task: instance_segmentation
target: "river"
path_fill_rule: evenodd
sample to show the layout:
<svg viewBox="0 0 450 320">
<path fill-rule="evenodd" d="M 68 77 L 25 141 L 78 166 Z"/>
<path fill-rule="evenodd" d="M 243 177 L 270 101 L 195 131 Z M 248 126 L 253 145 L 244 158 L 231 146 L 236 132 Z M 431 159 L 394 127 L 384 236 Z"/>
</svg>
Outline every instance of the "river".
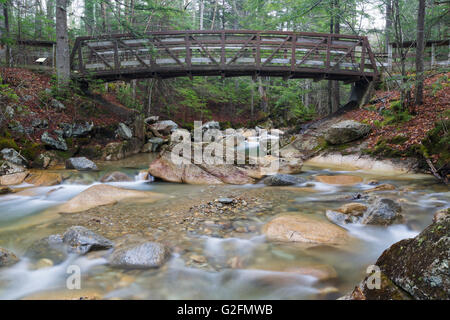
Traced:
<svg viewBox="0 0 450 320">
<path fill-rule="evenodd" d="M 11 250 L 21 257 L 21 261 L 12 267 L 0 269 L 0 299 L 91 298 L 116 299 L 336 299 L 351 290 L 365 275 L 367 267 L 375 262 L 378 256 L 392 244 L 402 239 L 413 237 L 430 224 L 435 210 L 450 206 L 450 193 L 446 187 L 436 183 L 432 177 L 423 175 L 394 175 L 387 173 L 372 173 L 335 168 L 329 169 L 305 165 L 301 175 L 309 182 L 292 188 L 265 186 L 261 184 L 240 186 L 200 186 L 176 184 L 141 179 L 139 171 L 148 167 L 152 155 L 139 155 L 122 161 L 97 163 L 101 171 L 90 173 L 77 173 L 61 170 L 71 178 L 60 185 L 51 187 L 16 186 L 25 190 L 16 194 L 0 196 L 0 246 Z M 381 192 L 380 196 L 398 201 L 402 206 L 405 223 L 387 227 L 344 225 L 353 240 L 347 245 L 338 247 L 322 245 L 315 246 L 267 241 L 260 230 L 265 223 L 279 213 L 312 215 L 327 222 L 324 210 L 337 208 L 351 201 L 342 199 L 373 187 L 367 182 L 375 179 L 381 183 L 389 183 L 396 186 L 396 190 Z M 72 225 L 82 225 L 114 241 L 125 236 L 143 237 L 164 243 L 172 249 L 170 260 L 160 269 L 138 270 L 126 270 L 109 267 L 105 258 L 98 252 L 84 256 L 69 255 L 63 262 L 44 265 L 25 257 L 24 253 L 31 244 L 46 236 L 62 232 Z M 123 188 L 163 193 L 168 198 L 152 203 L 137 201 L 122 202 L 74 214 L 57 214 L 51 209 L 69 200 L 98 181 L 104 173 L 117 170 L 134 177 L 136 181 L 112 183 Z M 339 186 L 318 182 L 314 177 L 318 175 L 344 175 L 362 176 L 363 182 L 349 186 Z M 233 212 L 223 213 L 210 204 L 219 197 L 230 197 L 239 200 L 241 204 Z M 81 267 L 81 290 L 66 289 L 67 271 L 72 264 Z"/>
</svg>

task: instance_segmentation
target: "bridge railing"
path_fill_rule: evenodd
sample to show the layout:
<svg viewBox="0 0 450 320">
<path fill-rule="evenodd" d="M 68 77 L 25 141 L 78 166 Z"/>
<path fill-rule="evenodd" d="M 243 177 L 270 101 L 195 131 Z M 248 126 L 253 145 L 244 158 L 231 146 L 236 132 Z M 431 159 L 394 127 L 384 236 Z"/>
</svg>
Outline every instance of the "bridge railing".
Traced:
<svg viewBox="0 0 450 320">
<path fill-rule="evenodd" d="M 71 56 L 71 66 L 74 73 L 83 77 L 91 76 L 96 78 L 113 79 L 124 77 L 169 77 L 199 75 L 218 75 L 231 76 L 264 74 L 281 76 L 289 78 L 324 78 L 351 81 L 356 81 L 365 78 L 372 80 L 378 73 L 374 56 L 366 37 L 347 35 L 292 32 L 233 30 L 225 31 L 176 31 L 147 33 L 143 35 L 117 34 L 94 37 L 77 37 Z"/>
</svg>

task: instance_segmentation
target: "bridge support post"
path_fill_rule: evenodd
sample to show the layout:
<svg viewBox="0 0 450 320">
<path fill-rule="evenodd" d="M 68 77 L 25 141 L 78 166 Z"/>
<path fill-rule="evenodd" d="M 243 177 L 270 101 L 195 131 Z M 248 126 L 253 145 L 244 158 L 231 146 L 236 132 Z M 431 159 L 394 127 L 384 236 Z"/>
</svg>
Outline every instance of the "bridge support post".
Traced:
<svg viewBox="0 0 450 320">
<path fill-rule="evenodd" d="M 365 104 L 369 101 L 373 91 L 374 87 L 374 81 L 360 80 L 362 81 L 355 82 L 352 86 L 351 94 L 350 95 L 349 102 L 343 107 L 346 108 L 358 108 Z"/>
</svg>

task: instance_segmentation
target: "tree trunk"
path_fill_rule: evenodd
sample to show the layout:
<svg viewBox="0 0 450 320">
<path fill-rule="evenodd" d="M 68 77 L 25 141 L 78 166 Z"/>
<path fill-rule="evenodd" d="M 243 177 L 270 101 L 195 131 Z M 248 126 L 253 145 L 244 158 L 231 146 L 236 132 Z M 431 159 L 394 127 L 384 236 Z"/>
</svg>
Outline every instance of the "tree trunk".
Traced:
<svg viewBox="0 0 450 320">
<path fill-rule="evenodd" d="M 101 6 L 102 22 L 102 32 L 106 34 L 107 32 L 107 27 L 108 23 L 107 20 L 107 16 L 106 3 L 105 2 L 101 2 Z"/>
<path fill-rule="evenodd" d="M 332 86 L 332 96 L 333 112 L 337 111 L 339 109 L 340 105 L 340 86 L 338 81 L 333 81 Z M 334 3 L 335 10 L 337 10 L 337 12 L 334 17 L 334 28 L 333 32 L 336 34 L 340 34 L 340 11 L 339 0 L 335 0 Z"/>
<path fill-rule="evenodd" d="M 200 30 L 203 30 L 204 28 L 204 0 L 200 0 L 199 12 L 199 16 L 200 20 L 199 25 Z"/>
<path fill-rule="evenodd" d="M 42 37 L 42 23 L 43 13 L 42 2 L 39 0 L 35 0 L 34 4 L 35 6 L 35 39 L 41 39 Z"/>
<path fill-rule="evenodd" d="M 88 34 L 88 35 L 92 36 L 94 33 L 94 26 L 95 22 L 94 15 L 94 5 L 92 1 L 93 0 L 85 0 L 84 3 L 84 12 L 85 20 L 84 18 L 85 29 Z"/>
<path fill-rule="evenodd" d="M 55 0 L 47 0 L 46 5 L 46 11 L 47 27 L 50 31 L 51 28 L 52 30 L 54 26 L 55 10 Z"/>
<path fill-rule="evenodd" d="M 416 58 L 416 84 L 415 105 L 422 105 L 423 101 L 423 83 L 424 79 L 423 75 L 424 67 L 424 33 L 425 15 L 425 11 L 426 5 L 425 0 L 419 0 L 418 14 L 417 27 L 417 35 Z"/>
<path fill-rule="evenodd" d="M 9 39 L 10 35 L 9 16 L 9 4 L 10 6 L 9 0 L 3 4 L 3 8 L 4 28 L 4 33 L 1 37 Z M 5 49 L 5 64 L 8 68 L 12 66 L 12 57 L 11 48 L 9 44 L 7 42 Z"/>
<path fill-rule="evenodd" d="M 56 66 L 57 70 L 58 84 L 61 85 L 67 84 L 70 78 L 70 56 L 68 39 L 67 18 L 67 8 L 68 0 L 57 0 L 56 3 Z"/>
</svg>

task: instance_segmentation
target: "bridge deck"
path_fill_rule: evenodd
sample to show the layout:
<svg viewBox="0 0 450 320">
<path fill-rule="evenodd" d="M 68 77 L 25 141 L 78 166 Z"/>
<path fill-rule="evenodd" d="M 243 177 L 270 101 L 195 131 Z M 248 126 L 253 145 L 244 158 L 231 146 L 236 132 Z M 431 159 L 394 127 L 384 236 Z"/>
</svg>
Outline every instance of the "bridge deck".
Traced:
<svg viewBox="0 0 450 320">
<path fill-rule="evenodd" d="M 351 82 L 363 80 L 371 81 L 378 76 L 377 66 L 367 38 L 349 35 L 267 31 L 229 30 L 231 31 L 175 31 L 147 33 L 143 35 L 118 34 L 95 37 L 77 37 L 71 56 L 71 68 L 74 76 L 84 78 L 94 78 L 109 81 L 124 79 L 149 78 L 166 78 L 188 76 L 220 75 L 225 77 L 240 76 L 278 76 L 286 78 L 297 78 L 330 79 Z"/>
</svg>

